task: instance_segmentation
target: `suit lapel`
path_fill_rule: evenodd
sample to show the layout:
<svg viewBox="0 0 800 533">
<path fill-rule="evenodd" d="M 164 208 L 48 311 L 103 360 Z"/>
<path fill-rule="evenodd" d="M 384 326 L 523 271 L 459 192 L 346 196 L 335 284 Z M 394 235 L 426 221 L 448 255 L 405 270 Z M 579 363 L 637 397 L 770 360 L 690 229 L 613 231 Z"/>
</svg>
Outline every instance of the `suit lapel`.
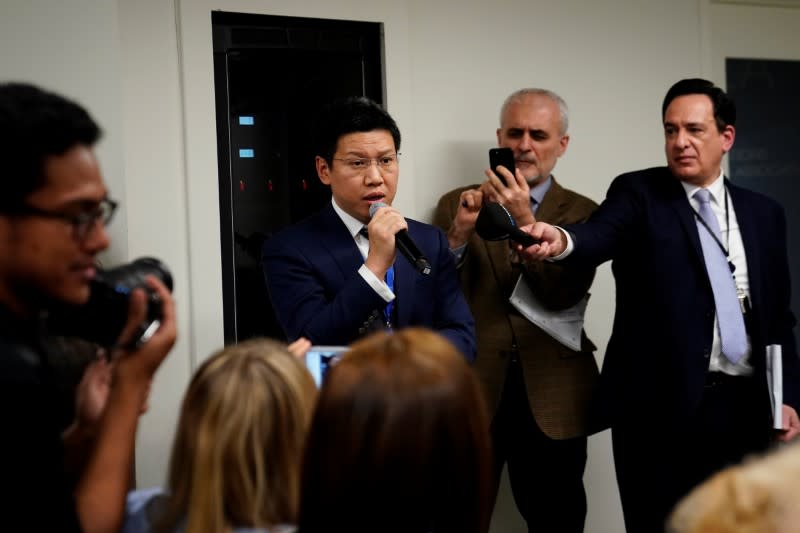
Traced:
<svg viewBox="0 0 800 533">
<path fill-rule="evenodd" d="M 479 237 L 475 237 L 481 241 L 481 245 L 485 247 L 489 262 L 492 264 L 492 268 L 495 274 L 494 276 L 499 284 L 503 280 L 507 280 L 511 275 L 510 250 L 507 240 L 499 241 L 485 241 Z"/>
<path fill-rule="evenodd" d="M 395 307 L 398 327 L 406 327 L 410 322 L 411 312 L 415 304 L 415 297 L 416 293 L 415 286 L 417 275 L 418 275 L 409 262 L 398 252 L 394 265 L 395 275 L 395 286 L 394 291 L 396 296 Z"/>
<path fill-rule="evenodd" d="M 741 236 L 747 264 L 750 298 L 755 302 L 761 293 L 760 278 L 758 274 L 761 270 L 761 255 L 758 251 L 758 245 L 764 237 L 758 235 L 757 223 L 752 210 L 748 208 L 739 188 L 731 184 L 726 178 L 726 182 Z"/>
<path fill-rule="evenodd" d="M 363 260 L 354 240 L 344 223 L 334 210 L 331 203 L 321 212 L 315 222 L 315 231 L 319 238 L 319 243 L 327 252 L 339 268 L 342 280 L 346 279 L 351 273 L 358 270 Z"/>
<path fill-rule="evenodd" d="M 566 206 L 564 190 L 553 177 L 551 186 L 545 195 L 535 214 L 536 220 L 546 222 L 550 224 L 558 224 L 562 219 L 563 213 Z"/>
<path fill-rule="evenodd" d="M 666 168 L 665 175 L 669 182 L 666 187 L 667 202 L 676 214 L 681 225 L 682 226 L 700 267 L 705 273 L 705 261 L 700 240 L 695 217 L 695 212 L 688 200 L 685 190 L 678 179 L 673 176 Z"/>
</svg>

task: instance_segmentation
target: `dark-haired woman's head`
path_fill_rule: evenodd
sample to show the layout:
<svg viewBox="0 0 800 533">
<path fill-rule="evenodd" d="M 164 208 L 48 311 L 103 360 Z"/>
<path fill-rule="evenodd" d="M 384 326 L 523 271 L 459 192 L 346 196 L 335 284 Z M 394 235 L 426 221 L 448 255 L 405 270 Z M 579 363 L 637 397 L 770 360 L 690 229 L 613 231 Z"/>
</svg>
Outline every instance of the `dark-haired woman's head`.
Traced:
<svg viewBox="0 0 800 533">
<path fill-rule="evenodd" d="M 300 532 L 340 530 L 355 532 L 372 531 L 414 533 L 478 532 L 487 530 L 489 517 L 490 451 L 487 413 L 481 389 L 473 370 L 454 347 L 440 335 L 424 329 L 411 328 L 392 334 L 378 333 L 354 344 L 351 349 L 330 372 L 322 388 L 309 436 L 304 465 L 300 525 Z"/>
</svg>

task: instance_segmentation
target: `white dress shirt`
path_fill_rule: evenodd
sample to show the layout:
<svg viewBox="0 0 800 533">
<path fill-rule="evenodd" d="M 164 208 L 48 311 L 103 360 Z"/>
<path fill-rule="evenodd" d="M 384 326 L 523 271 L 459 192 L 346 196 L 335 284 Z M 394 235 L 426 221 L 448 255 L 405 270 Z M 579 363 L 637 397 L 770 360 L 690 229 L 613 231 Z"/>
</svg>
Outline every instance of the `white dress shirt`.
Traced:
<svg viewBox="0 0 800 533">
<path fill-rule="evenodd" d="M 363 258 L 366 259 L 369 249 L 369 239 L 360 234 L 360 232 L 364 225 L 339 207 L 332 197 L 332 204 L 335 211 L 347 228 L 354 240 Z M 372 271 L 367 268 L 365 264 L 362 264 L 358 271 L 359 275 L 370 285 L 370 287 L 388 303 L 395 299 L 395 294 L 388 286 L 385 281 L 378 278 Z"/>
<path fill-rule="evenodd" d="M 733 274 L 737 291 L 743 293 L 749 300 L 749 282 L 748 271 L 744 247 L 738 222 L 733 204 L 724 184 L 724 177 L 721 172 L 717 179 L 706 188 L 711 196 L 710 205 L 719 225 L 722 244 L 728 252 L 728 259 L 735 267 Z M 710 357 L 709 371 L 719 371 L 733 375 L 752 375 L 753 371 L 750 361 L 752 345 L 748 334 L 748 347 L 744 357 L 737 363 L 733 363 L 722 354 L 718 323 L 715 316 L 712 349 Z M 699 202 L 693 197 L 699 187 L 681 181 L 690 203 L 696 213 L 700 210 Z M 705 231 L 704 227 L 698 227 L 698 231 Z"/>
</svg>

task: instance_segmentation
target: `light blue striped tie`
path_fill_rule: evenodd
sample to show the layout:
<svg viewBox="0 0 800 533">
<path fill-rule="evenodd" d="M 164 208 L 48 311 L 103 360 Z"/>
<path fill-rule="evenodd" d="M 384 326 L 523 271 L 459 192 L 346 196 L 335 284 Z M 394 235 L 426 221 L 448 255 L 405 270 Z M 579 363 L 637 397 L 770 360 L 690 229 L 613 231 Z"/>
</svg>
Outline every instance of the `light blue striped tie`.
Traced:
<svg viewBox="0 0 800 533">
<path fill-rule="evenodd" d="M 710 208 L 710 192 L 705 189 L 699 189 L 694 195 L 700 204 L 699 215 L 706 223 L 706 228 L 699 220 L 697 224 L 703 253 L 715 302 L 722 352 L 731 363 L 738 363 L 745 355 L 747 348 L 747 339 L 744 321 L 737 294 L 735 283 L 727 257 L 721 248 L 720 229 L 716 217 Z M 713 237 L 710 232 L 714 233 Z"/>
</svg>

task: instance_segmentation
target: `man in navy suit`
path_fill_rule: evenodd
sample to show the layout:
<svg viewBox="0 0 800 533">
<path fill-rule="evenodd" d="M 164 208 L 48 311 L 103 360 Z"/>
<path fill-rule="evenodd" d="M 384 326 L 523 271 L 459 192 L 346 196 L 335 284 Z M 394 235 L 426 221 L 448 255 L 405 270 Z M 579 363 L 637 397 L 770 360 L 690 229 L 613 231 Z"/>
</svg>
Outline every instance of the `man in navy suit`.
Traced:
<svg viewBox="0 0 800 533">
<path fill-rule="evenodd" d="M 471 361 L 475 354 L 474 321 L 460 289 L 453 259 L 444 233 L 438 228 L 405 218 L 391 205 L 395 196 L 399 172 L 400 131 L 392 117 L 377 104 L 365 98 L 350 98 L 335 102 L 329 107 L 317 133 L 318 149 L 315 166 L 320 180 L 331 187 L 333 201 L 318 213 L 276 234 L 265 242 L 262 258 L 266 282 L 276 315 L 289 340 L 304 336 L 314 344 L 345 345 L 376 329 L 424 326 L 437 331 L 448 339 Z M 404 229 L 429 261 L 431 268 L 428 274 L 419 272 L 404 258 L 396 260 L 396 234 Z M 371 215 L 370 206 L 377 203 L 383 204 Z"/>
<path fill-rule="evenodd" d="M 721 160 L 734 144 L 736 108 L 724 91 L 705 80 L 689 79 L 676 83 L 666 94 L 662 108 L 667 166 L 623 174 L 614 180 L 602 205 L 585 224 L 558 228 L 539 222 L 524 228 L 543 242 L 523 250 L 525 257 L 595 265 L 610 259 L 616 282 L 616 315 L 603 366 L 597 404 L 600 427 L 611 427 L 616 471 L 627 531 L 649 533 L 663 531 L 667 513 L 692 487 L 715 472 L 753 452 L 765 451 L 775 439 L 789 441 L 800 432 L 797 412 L 800 390 L 800 372 L 792 330 L 796 321 L 790 309 L 790 279 L 786 247 L 786 224 L 783 210 L 775 201 L 732 184 L 722 175 Z M 732 349 L 722 349 L 720 316 L 710 275 L 713 261 L 704 259 L 704 241 L 725 254 L 721 263 L 734 274 L 730 289 L 735 317 L 741 325 L 741 356 L 731 357 Z M 766 345 L 782 345 L 784 406 L 777 416 L 785 429 L 774 431 L 766 375 Z M 701 198 L 709 194 L 711 213 L 701 221 Z M 711 240 L 700 232 L 711 232 L 710 225 L 719 225 L 720 233 Z"/>
</svg>

